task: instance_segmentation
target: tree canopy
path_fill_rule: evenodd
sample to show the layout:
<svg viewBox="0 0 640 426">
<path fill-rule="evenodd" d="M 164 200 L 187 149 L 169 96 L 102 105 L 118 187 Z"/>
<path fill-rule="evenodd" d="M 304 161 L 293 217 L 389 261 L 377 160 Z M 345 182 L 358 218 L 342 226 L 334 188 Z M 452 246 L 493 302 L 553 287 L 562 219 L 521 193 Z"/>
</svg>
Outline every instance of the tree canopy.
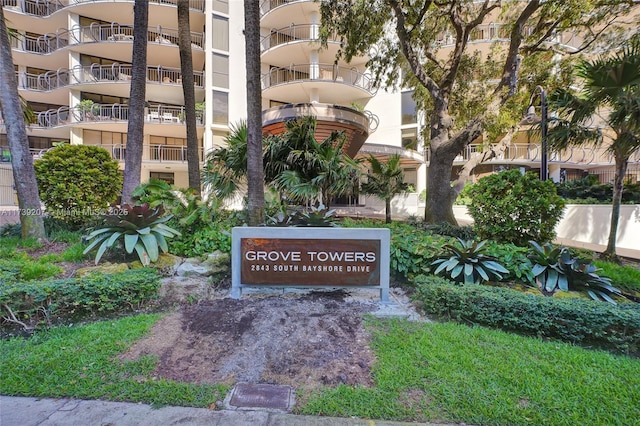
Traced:
<svg viewBox="0 0 640 426">
<path fill-rule="evenodd" d="M 625 175 L 629 158 L 640 149 L 640 37 L 635 37 L 630 43 L 611 55 L 603 55 L 590 61 L 584 60 L 576 68 L 576 75 L 580 78 L 583 87 L 579 91 L 560 88 L 551 93 L 549 97 L 549 106 L 559 114 L 551 119 L 549 135 L 550 145 L 559 151 L 572 145 L 601 144 L 605 139 L 609 142 L 608 147 L 615 161 L 615 173 L 613 189 L 613 202 L 609 237 L 605 257 L 615 258 L 618 223 Z M 603 134 L 603 129 L 607 134 L 607 138 Z"/>
<path fill-rule="evenodd" d="M 428 114 L 429 128 L 425 139 L 429 149 L 427 184 L 428 197 L 424 216 L 428 222 L 455 221 L 451 207 L 457 194 L 451 184 L 454 158 L 468 145 L 487 131 L 499 135 L 515 124 L 525 111 L 530 90 L 544 78 L 561 77 L 560 58 L 594 49 L 613 39 L 625 18 L 635 6 L 634 2 L 624 1 L 537 0 L 517 2 L 455 0 L 443 1 L 359 0 L 324 0 L 321 7 L 323 27 L 321 32 L 325 43 L 333 33 L 339 34 L 342 46 L 339 55 L 347 61 L 357 55 L 369 55 L 368 65 L 376 84 L 389 88 L 412 88 L 418 106 Z M 481 53 L 474 40 L 494 40 L 491 52 Z M 544 64 L 545 73 L 528 73 L 537 65 Z M 562 39 L 569 34 L 575 34 L 572 40 Z M 519 95 L 518 82 L 524 90 Z"/>
</svg>

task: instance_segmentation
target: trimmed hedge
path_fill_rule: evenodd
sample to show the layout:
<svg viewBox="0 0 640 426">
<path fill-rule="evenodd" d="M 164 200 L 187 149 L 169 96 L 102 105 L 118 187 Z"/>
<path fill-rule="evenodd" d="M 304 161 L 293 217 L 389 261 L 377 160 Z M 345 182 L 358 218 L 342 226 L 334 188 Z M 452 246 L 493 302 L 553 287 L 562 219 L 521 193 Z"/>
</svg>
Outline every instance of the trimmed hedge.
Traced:
<svg viewBox="0 0 640 426">
<path fill-rule="evenodd" d="M 558 299 L 533 295 L 504 288 L 473 285 L 454 285 L 450 282 L 438 277 L 421 275 L 415 278 L 416 288 L 415 297 L 425 312 L 443 318 L 463 323 L 473 323 L 528 335 L 562 340 L 586 347 L 600 348 L 633 356 L 640 356 L 640 305 L 628 303 L 616 305 L 580 299 L 566 298 Z"/>
<path fill-rule="evenodd" d="M 0 315 L 5 318 L 15 317 L 27 331 L 40 325 L 48 325 L 59 320 L 80 318 L 95 313 L 110 313 L 134 310 L 157 296 L 160 285 L 159 275 L 153 269 L 143 268 L 114 274 L 95 273 L 79 278 L 22 282 L 0 285 Z"/>
</svg>

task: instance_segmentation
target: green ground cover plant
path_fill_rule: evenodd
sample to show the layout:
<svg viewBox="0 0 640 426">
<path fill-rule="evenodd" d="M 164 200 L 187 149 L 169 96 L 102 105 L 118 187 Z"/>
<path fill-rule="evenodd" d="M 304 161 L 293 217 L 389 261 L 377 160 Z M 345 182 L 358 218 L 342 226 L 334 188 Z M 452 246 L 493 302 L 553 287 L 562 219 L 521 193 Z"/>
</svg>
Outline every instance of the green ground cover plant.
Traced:
<svg viewBox="0 0 640 426">
<path fill-rule="evenodd" d="M 595 266 L 602 269 L 602 275 L 609 277 L 614 285 L 627 293 L 635 294 L 636 296 L 640 297 L 640 268 L 636 268 L 629 266 L 625 266 L 601 260 L 594 260 L 593 262 Z"/>
<path fill-rule="evenodd" d="M 19 325 L 26 331 L 67 320 L 74 320 L 93 314 L 102 315 L 130 311 L 139 308 L 155 298 L 160 287 L 159 276 L 154 269 L 142 268 L 114 274 L 93 273 L 83 277 L 40 281 L 18 281 L 0 284 L 0 315 L 8 324 Z"/>
<path fill-rule="evenodd" d="M 501 329 L 526 335 L 556 339 L 588 347 L 602 348 L 614 352 L 640 356 L 640 305 L 633 303 L 621 303 L 617 305 L 595 301 L 572 298 L 551 298 L 498 287 L 453 284 L 452 282 L 433 276 L 420 276 L 415 278 L 417 289 L 414 296 L 419 305 L 426 313 L 445 320 L 482 325 Z"/>
<path fill-rule="evenodd" d="M 587 350 L 564 343 L 549 342 L 494 330 L 451 323 L 441 324 L 414 323 L 401 320 L 376 320 L 369 323 L 373 338 L 373 347 L 377 360 L 373 370 L 374 386 L 370 388 L 343 385 L 314 394 L 300 411 L 306 414 L 343 416 L 490 425 L 628 425 L 637 423 L 640 413 L 640 360 L 612 355 L 604 352 Z"/>
<path fill-rule="evenodd" d="M 37 333 L 29 338 L 14 338 L 0 341 L 0 378 L 0 394 L 16 396 L 65 397 L 140 402 L 156 405 L 174 405 L 207 407 L 222 399 L 229 387 L 224 385 L 199 385 L 154 378 L 153 373 L 157 360 L 149 357 L 129 362 L 120 361 L 117 356 L 122 353 L 134 342 L 142 337 L 158 319 L 159 315 L 138 315 L 116 320 L 98 322 L 88 325 L 69 327 L 60 327 Z"/>
</svg>

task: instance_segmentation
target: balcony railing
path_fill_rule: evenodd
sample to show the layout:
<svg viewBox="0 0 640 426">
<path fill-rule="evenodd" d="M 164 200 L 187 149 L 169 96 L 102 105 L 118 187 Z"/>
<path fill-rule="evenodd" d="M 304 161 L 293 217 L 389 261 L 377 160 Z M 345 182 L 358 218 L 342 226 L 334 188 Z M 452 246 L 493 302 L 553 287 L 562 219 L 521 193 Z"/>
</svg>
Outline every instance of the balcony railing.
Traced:
<svg viewBox="0 0 640 426">
<path fill-rule="evenodd" d="M 305 41 L 307 42 L 319 40 L 319 25 L 315 24 L 300 24 L 296 25 L 292 24 L 289 26 L 278 29 L 272 29 L 269 35 L 262 37 L 261 42 L 261 51 L 263 52 L 271 48 L 284 44 L 300 41 Z M 334 34 L 327 39 L 334 41 L 337 41 L 337 35 Z"/>
<path fill-rule="evenodd" d="M 143 161 L 172 162 L 187 162 L 187 146 L 165 145 L 144 145 L 143 150 Z M 124 162 L 126 149 L 126 144 L 114 144 L 112 145 L 98 145 L 108 151 L 113 159 Z M 8 146 L 0 146 L 0 162 L 11 162 L 11 156 Z M 30 154 L 35 161 L 50 149 L 44 149 L 30 148 Z M 199 159 L 203 162 L 203 149 L 199 148 Z"/>
<path fill-rule="evenodd" d="M 312 0 L 262 0 L 260 3 L 260 13 L 261 17 L 270 11 L 280 6 L 291 3 L 295 2 L 304 1 L 314 1 Z"/>
<path fill-rule="evenodd" d="M 78 4 L 93 3 L 113 3 L 113 0 L 21 0 L 4 0 L 5 6 L 15 7 L 21 12 L 25 14 L 41 17 L 46 17 L 56 12 L 61 9 L 68 7 L 72 7 Z M 205 0 L 189 0 L 189 7 L 193 10 L 204 12 Z M 177 5 L 177 0 L 148 0 L 152 4 L 160 4 Z M 126 1 L 122 0 L 119 2 L 123 3 Z M 135 0 L 130 0 L 131 4 Z"/>
<path fill-rule="evenodd" d="M 70 29 L 60 29 L 54 33 L 50 33 L 39 36 L 29 36 L 18 33 L 11 41 L 13 49 L 40 54 L 47 54 L 74 44 L 105 42 L 133 42 L 133 26 L 114 23 L 106 25 L 100 25 L 93 23 L 89 26 L 76 26 Z M 148 43 L 177 46 L 178 40 L 178 29 L 157 27 L 149 27 L 147 33 Z M 203 33 L 191 32 L 191 48 L 204 49 L 204 38 Z"/>
<path fill-rule="evenodd" d="M 165 145 L 143 145 L 143 161 L 168 162 L 187 162 L 187 146 Z M 120 161 L 124 161 L 126 152 L 126 144 L 115 144 L 113 145 L 98 145 L 108 151 L 109 151 L 113 159 Z M 199 159 L 202 163 L 204 157 L 202 148 L 198 150 Z"/>
<path fill-rule="evenodd" d="M 36 126 L 47 128 L 68 125 L 78 123 L 89 123 L 119 121 L 127 121 L 129 116 L 129 106 L 124 104 L 95 104 L 89 107 L 77 106 L 72 108 L 68 107 L 62 107 L 37 113 L 37 122 Z M 144 119 L 145 123 L 154 124 L 183 124 L 185 113 L 184 107 L 158 105 L 153 107 L 145 108 L 145 114 Z M 204 125 L 204 118 L 202 114 L 197 114 L 196 123 L 201 126 Z"/>
<path fill-rule="evenodd" d="M 72 85 L 105 82 L 127 82 L 131 80 L 132 72 L 132 66 L 115 63 L 110 65 L 93 64 L 85 67 L 79 66 L 69 69 L 64 68 L 54 71 L 49 71 L 43 74 L 17 73 L 18 77 L 19 87 L 23 89 L 42 91 L 48 91 Z M 179 84 L 183 81 L 180 69 L 157 66 L 158 67 L 147 67 L 147 81 L 151 83 L 168 84 Z M 204 72 L 194 72 L 194 86 L 198 88 L 204 88 Z"/>
<path fill-rule="evenodd" d="M 594 165 L 598 164 L 607 165 L 615 164 L 614 156 L 608 151 L 606 147 L 572 147 L 559 152 L 553 151 L 548 154 L 550 163 L 580 164 L 589 165 Z M 511 144 L 507 146 L 505 150 L 489 161 L 499 162 L 508 161 L 539 162 L 541 159 L 541 149 L 539 144 L 533 143 L 527 144 Z M 482 153 L 484 148 L 483 144 L 471 144 L 463 149 L 454 161 L 458 163 L 465 162 Z M 640 163 L 640 150 L 630 157 L 628 163 Z M 426 157 L 426 161 L 430 161 L 430 152 L 428 148 L 425 152 Z"/>
<path fill-rule="evenodd" d="M 372 95 L 376 93 L 373 86 L 371 77 L 366 73 L 362 73 L 355 68 L 348 68 L 331 64 L 294 64 L 287 68 L 273 68 L 267 73 L 262 75 L 262 90 L 279 85 L 288 83 L 306 81 L 330 81 L 345 84 L 363 89 Z"/>
<path fill-rule="evenodd" d="M 511 29 L 509 24 L 495 23 L 482 24 L 473 29 L 469 35 L 469 42 L 509 41 L 510 36 Z M 578 49 L 584 41 L 584 38 L 580 36 L 576 33 L 567 31 L 556 34 L 547 40 L 547 43 L 557 45 Z M 439 35 L 437 39 L 437 43 L 443 46 L 452 46 L 455 42 L 455 38 L 452 33 L 446 32 Z M 530 26 L 525 26 L 522 33 L 525 37 L 531 35 L 535 28 Z"/>
</svg>

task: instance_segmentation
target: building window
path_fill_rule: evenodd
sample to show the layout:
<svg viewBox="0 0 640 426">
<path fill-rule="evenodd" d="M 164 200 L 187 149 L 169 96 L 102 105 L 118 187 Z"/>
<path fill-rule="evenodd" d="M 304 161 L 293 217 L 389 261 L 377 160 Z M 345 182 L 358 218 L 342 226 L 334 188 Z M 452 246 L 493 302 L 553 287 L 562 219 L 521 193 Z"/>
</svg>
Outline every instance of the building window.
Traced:
<svg viewBox="0 0 640 426">
<path fill-rule="evenodd" d="M 229 9 L 228 6 L 228 0 L 213 0 L 212 2 L 213 6 L 213 10 L 219 12 L 227 14 Z"/>
<path fill-rule="evenodd" d="M 219 87 L 225 88 L 229 88 L 229 56 L 220 54 L 213 53 L 213 85 Z"/>
<path fill-rule="evenodd" d="M 412 192 L 415 192 L 415 188 L 417 187 L 417 169 L 415 168 L 405 168 L 404 170 L 403 168 L 404 182 L 411 186 L 412 188 Z"/>
<path fill-rule="evenodd" d="M 175 178 L 174 173 L 170 172 L 155 172 L 151 171 L 150 174 L 150 178 L 152 179 L 156 179 L 164 181 L 170 185 L 174 185 L 174 182 Z"/>
<path fill-rule="evenodd" d="M 161 145 L 182 146 L 186 146 L 186 139 L 182 138 L 165 137 L 159 136 L 150 136 L 150 145 Z"/>
<path fill-rule="evenodd" d="M 213 48 L 218 50 L 229 51 L 229 26 L 228 19 L 223 17 L 213 15 L 213 25 L 212 36 L 213 40 L 212 44 Z"/>
<path fill-rule="evenodd" d="M 228 125 L 228 93 L 214 90 L 213 93 L 213 123 L 215 124 Z"/>
<path fill-rule="evenodd" d="M 413 91 L 409 91 L 401 93 L 401 104 L 402 124 L 417 124 L 417 113 L 416 102 L 412 99 Z"/>
<path fill-rule="evenodd" d="M 417 135 L 418 131 L 417 127 L 412 127 L 410 128 L 402 129 L 401 132 L 402 146 L 404 149 L 417 151 L 418 147 L 418 139 Z"/>
</svg>

